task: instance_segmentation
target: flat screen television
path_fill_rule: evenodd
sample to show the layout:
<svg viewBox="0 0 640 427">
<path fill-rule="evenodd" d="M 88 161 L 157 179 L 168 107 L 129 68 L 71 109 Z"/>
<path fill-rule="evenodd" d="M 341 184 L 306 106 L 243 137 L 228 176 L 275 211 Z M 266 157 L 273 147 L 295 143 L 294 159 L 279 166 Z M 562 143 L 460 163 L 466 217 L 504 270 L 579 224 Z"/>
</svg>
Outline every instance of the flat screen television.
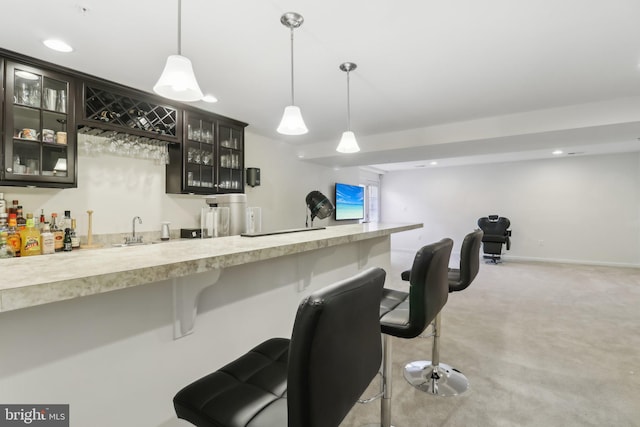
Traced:
<svg viewBox="0 0 640 427">
<path fill-rule="evenodd" d="M 335 183 L 335 220 L 357 220 L 364 219 L 365 195 L 364 187 L 356 185 L 352 185 L 341 183 Z"/>
</svg>

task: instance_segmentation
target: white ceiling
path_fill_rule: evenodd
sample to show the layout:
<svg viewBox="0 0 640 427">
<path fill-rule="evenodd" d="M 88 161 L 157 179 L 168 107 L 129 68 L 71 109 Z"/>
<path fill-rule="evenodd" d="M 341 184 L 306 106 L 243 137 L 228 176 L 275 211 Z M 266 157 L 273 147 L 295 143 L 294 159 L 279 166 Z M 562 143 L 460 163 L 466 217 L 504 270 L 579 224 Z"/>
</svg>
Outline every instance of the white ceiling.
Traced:
<svg viewBox="0 0 640 427">
<path fill-rule="evenodd" d="M 324 0 L 183 0 L 182 53 L 191 59 L 201 88 L 219 97 L 218 104 L 194 103 L 199 107 L 249 123 L 248 132 L 287 142 L 303 158 L 332 166 L 373 165 L 383 170 L 411 167 L 436 159 L 440 165 L 546 157 L 554 147 L 581 154 L 639 150 L 640 122 L 640 1 L 636 0 L 482 0 L 401 0 Z M 3 4 L 3 23 L 0 27 L 0 47 L 150 92 L 169 54 L 177 53 L 177 0 L 20 0 Z M 290 103 L 290 31 L 279 22 L 281 14 L 290 10 L 304 15 L 305 23 L 295 31 L 295 94 L 310 133 L 297 137 L 285 137 L 275 132 L 285 106 Z M 346 125 L 346 75 L 337 67 L 347 60 L 359 65 L 351 74 L 351 124 L 363 151 L 344 156 L 333 151 Z M 62 38 L 76 49 L 67 55 L 48 50 L 40 43 L 46 37 Z M 483 130 L 478 134 L 468 134 L 474 128 Z"/>
</svg>

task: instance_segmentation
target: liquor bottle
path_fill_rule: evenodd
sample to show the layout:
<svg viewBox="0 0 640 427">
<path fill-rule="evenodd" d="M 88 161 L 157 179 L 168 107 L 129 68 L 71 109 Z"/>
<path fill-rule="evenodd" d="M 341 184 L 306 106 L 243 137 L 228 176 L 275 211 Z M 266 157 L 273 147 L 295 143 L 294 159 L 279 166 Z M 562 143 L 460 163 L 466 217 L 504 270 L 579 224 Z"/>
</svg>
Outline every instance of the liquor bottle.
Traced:
<svg viewBox="0 0 640 427">
<path fill-rule="evenodd" d="M 78 236 L 77 237 L 76 226 L 77 226 L 76 219 L 72 219 L 71 222 L 71 231 L 70 231 L 72 246 L 73 249 L 78 249 L 80 246 L 80 240 Z"/>
<path fill-rule="evenodd" d="M 66 228 L 63 243 L 64 244 L 63 251 L 72 251 L 72 243 L 70 231 L 70 228 Z"/>
<path fill-rule="evenodd" d="M 5 231 L 7 231 L 8 227 L 8 215 L 9 214 L 0 212 L 0 232 Z"/>
<path fill-rule="evenodd" d="M 46 221 L 43 208 L 42 210 L 41 208 L 41 214 L 40 214 L 38 227 L 41 232 L 43 231 Z"/>
<path fill-rule="evenodd" d="M 71 218 L 69 209 L 64 211 L 64 216 L 58 225 L 60 229 L 64 230 L 71 227 Z"/>
<path fill-rule="evenodd" d="M 7 239 L 8 235 L 6 231 L 2 231 L 1 233 L 0 231 L 0 258 L 11 258 L 15 257 L 15 253 L 11 245 L 8 244 Z"/>
<path fill-rule="evenodd" d="M 7 206 L 6 201 L 4 198 L 4 193 L 0 193 L 0 214 L 8 212 L 7 211 Z"/>
<path fill-rule="evenodd" d="M 55 239 L 53 234 L 50 230 L 49 224 L 45 222 L 41 235 L 42 253 L 43 255 L 55 253 Z"/>
<path fill-rule="evenodd" d="M 16 214 L 11 214 L 9 218 L 9 227 L 7 233 L 7 242 L 13 249 L 16 257 L 20 257 L 21 241 L 21 237 L 18 229 L 17 228 L 16 218 Z"/>
<path fill-rule="evenodd" d="M 27 213 L 26 228 L 20 231 L 21 237 L 21 256 L 24 257 L 26 256 L 41 255 L 41 238 L 40 231 L 35 226 L 33 215 L 32 213 Z"/>
<path fill-rule="evenodd" d="M 10 214 L 12 213 L 17 214 L 17 209 L 19 202 L 18 200 L 14 200 L 12 201 L 12 205 L 11 207 L 7 207 L 7 213 Z"/>
<path fill-rule="evenodd" d="M 54 236 L 54 241 L 55 251 L 58 252 L 63 250 L 64 244 L 63 239 L 64 241 L 64 231 L 58 227 L 57 222 L 56 224 L 57 213 L 52 213 L 52 218 L 51 222 L 50 229 Z"/>
<path fill-rule="evenodd" d="M 26 220 L 23 215 L 23 208 L 20 204 L 18 207 L 17 205 L 17 213 L 16 218 L 17 226 L 19 230 L 23 230 L 26 226 Z"/>
</svg>

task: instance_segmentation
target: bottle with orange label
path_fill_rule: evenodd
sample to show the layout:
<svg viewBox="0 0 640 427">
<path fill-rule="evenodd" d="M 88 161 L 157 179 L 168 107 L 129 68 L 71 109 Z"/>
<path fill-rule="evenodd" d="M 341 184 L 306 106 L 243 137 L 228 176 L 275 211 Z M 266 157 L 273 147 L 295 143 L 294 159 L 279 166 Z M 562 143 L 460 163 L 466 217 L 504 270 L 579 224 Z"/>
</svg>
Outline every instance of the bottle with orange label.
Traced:
<svg viewBox="0 0 640 427">
<path fill-rule="evenodd" d="M 37 255 L 41 255 L 41 233 L 35 226 L 34 218 L 32 213 L 28 213 L 26 220 L 26 228 L 20 231 L 21 239 L 21 250 L 20 252 L 22 257 Z"/>
<path fill-rule="evenodd" d="M 57 213 L 52 213 L 52 218 L 50 226 L 50 230 L 54 236 L 54 244 L 55 252 L 59 252 L 63 250 L 64 246 L 64 230 L 59 227 L 56 221 L 57 217 Z"/>
<path fill-rule="evenodd" d="M 21 245 L 21 236 L 17 227 L 16 217 L 16 213 L 11 213 L 9 217 L 9 226 L 7 232 L 7 242 L 13 249 L 16 257 L 20 257 Z"/>
</svg>

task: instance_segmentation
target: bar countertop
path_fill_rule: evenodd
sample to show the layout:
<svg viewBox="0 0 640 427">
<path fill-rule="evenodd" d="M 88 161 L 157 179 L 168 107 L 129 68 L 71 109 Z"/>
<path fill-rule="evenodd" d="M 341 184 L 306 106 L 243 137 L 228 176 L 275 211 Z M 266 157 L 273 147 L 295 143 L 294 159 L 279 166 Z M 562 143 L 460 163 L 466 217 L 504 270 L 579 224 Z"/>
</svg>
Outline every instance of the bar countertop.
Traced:
<svg viewBox="0 0 640 427">
<path fill-rule="evenodd" d="M 0 260 L 0 312 L 9 311 L 59 301 L 97 294 L 212 270 L 260 261 L 283 256 L 385 236 L 399 232 L 420 228 L 423 224 L 401 224 L 366 223 L 332 226 L 318 230 L 254 237 L 233 236 L 210 239 L 180 239 L 161 243 L 126 247 L 78 250 L 50 255 Z"/>
</svg>

